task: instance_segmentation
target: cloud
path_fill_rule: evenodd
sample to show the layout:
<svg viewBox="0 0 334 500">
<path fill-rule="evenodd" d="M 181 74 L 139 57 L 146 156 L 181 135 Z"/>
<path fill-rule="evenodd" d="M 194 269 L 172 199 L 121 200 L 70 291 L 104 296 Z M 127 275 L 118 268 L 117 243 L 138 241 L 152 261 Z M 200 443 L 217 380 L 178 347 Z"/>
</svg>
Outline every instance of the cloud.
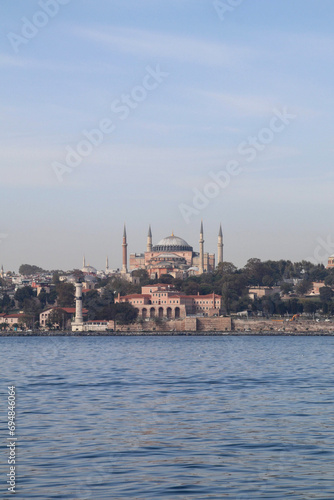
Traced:
<svg viewBox="0 0 334 500">
<path fill-rule="evenodd" d="M 160 58 L 158 60 L 165 58 L 187 63 L 191 63 L 200 64 L 208 66 L 228 66 L 235 65 L 237 61 L 246 57 L 254 56 L 254 52 L 246 47 L 233 46 L 222 43 L 215 43 L 192 38 L 133 29 L 110 27 L 108 33 L 101 30 L 77 27 L 73 31 L 73 33 L 87 40 L 96 42 L 105 45 L 114 51 L 122 52 L 142 57 Z"/>
</svg>

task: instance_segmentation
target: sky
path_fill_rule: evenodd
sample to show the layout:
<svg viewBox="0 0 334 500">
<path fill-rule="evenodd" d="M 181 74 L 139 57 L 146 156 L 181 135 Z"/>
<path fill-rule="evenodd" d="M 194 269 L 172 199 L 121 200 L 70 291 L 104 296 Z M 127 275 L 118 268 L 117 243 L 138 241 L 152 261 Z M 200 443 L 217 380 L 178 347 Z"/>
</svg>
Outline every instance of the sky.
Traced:
<svg viewBox="0 0 334 500">
<path fill-rule="evenodd" d="M 90 265 L 103 270 L 107 254 L 111 268 L 121 267 L 123 223 L 127 225 L 128 253 L 145 251 L 148 226 L 152 226 L 153 244 L 174 232 L 198 250 L 199 228 L 203 218 L 205 251 L 216 252 L 218 230 L 221 222 L 224 235 L 224 259 L 242 268 L 249 258 L 325 261 L 334 250 L 332 217 L 333 193 L 334 114 L 333 109 L 334 36 L 333 32 L 334 2 L 330 0 L 243 0 L 19 0 L 0 3 L 1 28 L 0 47 L 0 151 L 1 179 L 0 266 L 16 272 L 22 263 L 34 264 L 47 269 L 71 269 L 81 267 L 83 254 Z"/>
</svg>

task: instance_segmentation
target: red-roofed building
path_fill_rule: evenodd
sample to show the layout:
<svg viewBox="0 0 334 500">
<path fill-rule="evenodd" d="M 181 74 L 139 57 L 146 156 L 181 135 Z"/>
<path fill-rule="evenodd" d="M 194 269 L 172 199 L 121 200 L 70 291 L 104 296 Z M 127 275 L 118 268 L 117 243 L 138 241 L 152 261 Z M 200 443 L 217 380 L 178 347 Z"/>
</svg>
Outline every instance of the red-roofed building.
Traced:
<svg viewBox="0 0 334 500">
<path fill-rule="evenodd" d="M 205 295 L 185 295 L 173 290 L 167 289 L 168 285 L 161 284 L 151 286 L 147 285 L 142 287 L 142 292 L 150 289 L 151 293 L 134 294 L 123 296 L 118 295 L 114 302 L 119 303 L 128 302 L 137 309 L 139 318 L 144 320 L 148 318 L 173 319 L 182 319 L 190 315 L 213 316 L 219 316 L 221 307 L 221 296 L 215 294 Z"/>
<path fill-rule="evenodd" d="M 15 324 L 21 324 L 22 326 L 26 326 L 24 319 L 25 315 L 23 313 L 19 313 L 9 314 L 1 313 L 0 316 L 0 324 L 5 324 L 9 326 L 10 327 L 14 325 Z"/>
<path fill-rule="evenodd" d="M 76 308 L 74 307 L 50 307 L 42 312 L 39 319 L 41 327 L 46 327 L 50 321 L 50 317 L 54 311 L 59 312 L 59 318 L 62 324 L 58 324 L 58 328 L 60 326 L 67 329 L 71 329 L 71 323 L 75 316 Z M 83 316 L 87 315 L 88 311 L 87 309 L 83 309 Z"/>
</svg>

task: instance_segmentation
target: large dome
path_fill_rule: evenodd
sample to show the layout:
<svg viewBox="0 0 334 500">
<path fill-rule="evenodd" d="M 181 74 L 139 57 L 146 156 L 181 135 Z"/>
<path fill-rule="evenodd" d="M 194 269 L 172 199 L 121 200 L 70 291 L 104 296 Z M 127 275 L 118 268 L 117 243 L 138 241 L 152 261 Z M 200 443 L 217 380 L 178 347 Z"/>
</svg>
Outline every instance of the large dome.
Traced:
<svg viewBox="0 0 334 500">
<path fill-rule="evenodd" d="M 158 242 L 158 244 L 153 247 L 153 251 L 162 251 L 166 252 L 175 251 L 193 251 L 193 248 L 183 239 L 173 235 L 164 238 Z"/>
</svg>

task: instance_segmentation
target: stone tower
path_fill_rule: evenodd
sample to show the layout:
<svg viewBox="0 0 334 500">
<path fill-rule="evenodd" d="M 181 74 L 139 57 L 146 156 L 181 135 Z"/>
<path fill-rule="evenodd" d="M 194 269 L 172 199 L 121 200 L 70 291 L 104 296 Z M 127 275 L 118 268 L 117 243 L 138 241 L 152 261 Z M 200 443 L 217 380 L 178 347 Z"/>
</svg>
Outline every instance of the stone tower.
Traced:
<svg viewBox="0 0 334 500">
<path fill-rule="evenodd" d="M 124 223 L 123 240 L 122 247 L 123 259 L 122 270 L 121 272 L 125 274 L 128 272 L 127 265 L 127 242 L 126 227 Z"/>
<path fill-rule="evenodd" d="M 149 227 L 147 238 L 147 252 L 152 252 L 152 239 L 151 224 Z"/>
<path fill-rule="evenodd" d="M 200 234 L 200 238 L 199 243 L 200 247 L 199 258 L 199 274 L 203 274 L 204 270 L 204 240 L 203 225 L 203 221 L 201 221 Z"/>
<path fill-rule="evenodd" d="M 223 238 L 222 227 L 220 223 L 220 227 L 218 235 L 217 260 L 217 266 L 221 263 L 223 262 Z"/>
</svg>

